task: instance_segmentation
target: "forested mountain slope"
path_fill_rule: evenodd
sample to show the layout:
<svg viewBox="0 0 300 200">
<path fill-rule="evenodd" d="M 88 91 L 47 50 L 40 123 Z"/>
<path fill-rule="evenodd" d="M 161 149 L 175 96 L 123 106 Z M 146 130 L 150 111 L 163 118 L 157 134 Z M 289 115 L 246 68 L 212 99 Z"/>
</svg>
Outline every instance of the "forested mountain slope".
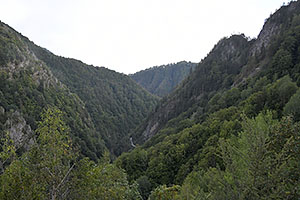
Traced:
<svg viewBox="0 0 300 200">
<path fill-rule="evenodd" d="M 207 199 L 211 200 L 244 199 L 300 199 L 300 9 L 300 1 L 293 1 L 282 7 L 268 18 L 257 39 L 250 39 L 242 35 L 233 35 L 220 40 L 206 58 L 202 60 L 191 74 L 170 94 L 164 97 L 142 124 L 138 125 L 156 103 L 156 99 L 126 76 L 106 69 L 86 65 L 79 61 L 55 56 L 50 52 L 37 46 L 5 24 L 0 22 L 0 165 L 0 199 L 173 199 Z M 129 136 L 135 142 L 131 150 L 121 154 L 112 164 L 107 149 L 117 155 L 129 145 Z M 135 131 L 128 135 L 137 126 Z M 88 157 L 98 162 L 93 162 Z"/>
<path fill-rule="evenodd" d="M 196 112 L 205 113 L 204 107 L 215 92 L 223 90 L 229 89 L 234 82 L 235 77 L 241 72 L 243 66 L 246 65 L 247 59 L 252 41 L 248 41 L 243 35 L 234 35 L 229 38 L 222 39 L 213 49 L 209 54 L 195 69 L 193 73 L 188 76 L 176 90 L 167 97 L 163 98 L 156 110 L 149 118 L 147 122 L 141 128 L 140 135 L 135 136 L 136 141 L 140 142 L 148 139 L 155 135 L 159 129 L 165 126 L 168 121 L 181 115 L 181 119 L 188 118 L 193 114 L 194 116 Z"/>
<path fill-rule="evenodd" d="M 176 90 L 162 100 L 154 112 L 149 116 L 147 121 L 133 134 L 133 142 L 142 144 L 130 152 L 122 154 L 115 163 L 127 171 L 130 180 L 137 180 L 145 200 L 150 194 L 150 199 L 165 197 L 182 199 L 300 199 L 299 149 L 300 135 L 299 129 L 300 109 L 300 2 L 296 1 L 282 7 L 267 20 L 257 39 L 249 39 L 243 35 L 234 35 L 220 40 L 208 55 L 184 81 Z"/>
<path fill-rule="evenodd" d="M 109 162 L 111 156 L 109 155 L 107 145 L 113 153 L 123 148 L 114 146 L 118 141 L 108 141 L 112 143 L 105 143 L 101 136 L 110 137 L 109 133 L 99 131 L 99 127 L 110 128 L 111 139 L 124 138 L 124 132 L 116 131 L 115 126 L 127 130 L 140 122 L 156 101 L 154 97 L 139 86 L 128 77 L 106 69 L 92 67 L 75 60 L 58 57 L 47 51 L 36 46 L 27 39 L 4 23 L 0 22 L 0 199 L 6 200 L 15 199 L 128 199 L 136 200 L 141 198 L 137 188 L 137 184 L 129 184 L 125 172 Z M 100 119 L 101 124 L 95 125 L 94 113 L 89 114 L 94 102 L 96 112 L 105 102 L 106 106 L 97 116 L 107 115 Z M 120 113 L 124 115 L 127 113 L 132 114 L 137 113 L 137 116 L 124 116 L 124 121 L 128 123 L 125 127 L 122 120 L 119 124 L 112 124 L 116 122 L 112 117 L 119 118 Z M 43 59 L 50 58 L 47 64 L 38 53 L 45 54 Z M 105 120 L 109 120 L 109 124 L 103 124 Z M 89 95 L 82 90 L 93 93 Z M 100 97 L 103 99 L 87 99 Z M 84 102 L 79 96 L 84 97 Z M 150 104 L 144 106 L 144 102 Z M 50 61 L 53 65 L 49 67 Z M 124 143 L 129 141 L 124 139 Z"/>
<path fill-rule="evenodd" d="M 241 87 L 252 77 L 257 77 L 264 73 L 276 73 L 272 67 L 275 61 L 271 60 L 275 57 L 285 57 L 286 60 L 281 62 L 289 62 L 293 61 L 295 64 L 295 59 L 291 60 L 290 55 L 285 56 L 287 50 L 283 50 L 283 45 L 289 45 L 293 47 L 286 47 L 295 54 L 297 53 L 295 49 L 295 37 L 298 20 L 297 16 L 298 10 L 298 2 L 294 2 L 289 6 L 283 7 L 269 18 L 265 24 L 257 39 L 251 40 L 243 35 L 233 35 L 227 38 L 221 39 L 215 46 L 205 59 L 198 65 L 193 73 L 185 79 L 179 88 L 161 101 L 158 107 L 156 108 L 157 112 L 152 113 L 148 120 L 140 130 L 135 139 L 138 141 L 146 140 L 156 134 L 169 120 L 174 119 L 180 116 L 183 118 L 189 118 L 196 115 L 201 116 L 196 120 L 200 121 L 209 113 L 217 109 L 208 108 L 208 103 L 216 93 L 216 92 Z M 237 103 L 232 101 L 226 101 L 226 104 L 230 104 Z M 283 37 L 287 37 L 289 41 L 282 41 Z M 296 72 L 289 75 L 293 77 L 297 76 Z M 284 76 L 281 71 L 277 78 Z M 295 70 L 294 68 L 286 67 L 291 70 Z M 285 74 L 287 74 L 287 70 L 284 70 Z M 282 66 L 286 63 L 280 63 Z M 292 64 L 288 64 L 290 67 Z"/>
<path fill-rule="evenodd" d="M 157 102 L 157 98 L 150 94 L 140 87 L 126 75 L 101 67 L 96 67 L 87 65 L 78 60 L 65 58 L 57 56 L 48 51 L 29 42 L 29 47 L 39 59 L 46 63 L 56 77 L 69 88 L 71 92 L 77 94 L 84 103 L 89 113 L 97 131 L 104 140 L 107 147 L 113 155 L 118 155 L 122 152 L 128 149 L 129 144 L 129 139 L 128 134 L 139 124 L 145 119 L 149 112 L 153 109 Z"/>
<path fill-rule="evenodd" d="M 196 66 L 198 64 L 189 62 L 184 61 L 173 64 L 171 64 L 153 67 L 148 69 L 137 72 L 129 76 L 151 93 L 156 95 L 162 97 L 168 94 L 185 78 L 191 73 Z"/>
<path fill-rule="evenodd" d="M 93 159 L 101 156 L 105 148 L 104 142 L 99 134 L 97 134 L 93 123 L 89 114 L 85 108 L 84 103 L 54 76 L 45 63 L 38 59 L 25 42 L 23 37 L 8 26 L 0 22 L 0 89 L 0 99 L 1 119 L 0 123 L 1 139 L 8 130 L 13 140 L 17 141 L 20 150 L 29 143 L 34 132 L 37 127 L 41 112 L 46 108 L 55 106 L 60 109 L 65 113 L 64 120 L 68 125 L 72 132 L 72 137 L 75 142 L 80 145 L 83 154 Z"/>
<path fill-rule="evenodd" d="M 76 106 L 85 111 L 93 131 L 86 130 L 80 137 L 82 138 L 89 134 L 104 141 L 105 145 L 113 155 L 118 155 L 130 146 L 128 135 L 138 124 L 142 122 L 155 105 L 157 101 L 155 97 L 142 88 L 127 76 L 107 69 L 87 65 L 77 60 L 57 56 L 45 49 L 39 47 L 6 25 L 1 22 L 1 66 L 2 70 L 12 71 L 19 68 L 28 72 L 26 77 L 30 79 L 35 75 L 38 77 L 39 73 L 29 67 L 32 65 L 42 65 L 38 69 L 48 71 L 56 82 L 61 85 L 67 90 L 69 94 L 75 96 L 82 106 Z M 41 102 L 35 99 L 32 100 L 30 95 L 26 98 L 16 97 L 10 98 L 2 96 L 5 99 L 11 99 L 11 102 L 5 104 L 3 99 L 1 103 L 5 110 L 9 112 L 11 105 L 22 104 L 28 99 L 35 104 L 43 103 L 40 109 L 26 110 L 21 114 L 28 115 L 31 119 L 33 125 L 40 113 L 42 108 L 49 104 L 58 105 L 54 100 Z M 100 145 L 97 144 L 93 145 L 89 143 L 81 145 L 98 154 L 90 157 L 96 158 L 101 156 Z M 64 102 L 58 102 L 61 103 L 61 110 L 67 110 L 71 113 L 76 112 L 76 107 Z M 79 114 L 68 114 L 70 123 L 74 126 L 82 126 L 72 118 Z M 3 81 L 21 81 L 21 77 L 17 76 L 12 79 L 3 74 Z M 49 95 L 51 98 L 60 93 L 54 87 L 51 93 L 58 93 L 53 95 Z M 9 88 L 7 91 L 11 93 L 16 93 L 15 88 Z M 42 64 L 28 64 L 31 60 Z M 12 110 L 18 111 L 22 107 L 17 107 Z M 0 86 L 8 87 L 6 82 Z M 32 92 L 31 87 L 25 91 Z M 40 83 L 35 86 L 38 87 L 42 88 Z M 35 116 L 30 113 L 35 111 Z"/>
</svg>

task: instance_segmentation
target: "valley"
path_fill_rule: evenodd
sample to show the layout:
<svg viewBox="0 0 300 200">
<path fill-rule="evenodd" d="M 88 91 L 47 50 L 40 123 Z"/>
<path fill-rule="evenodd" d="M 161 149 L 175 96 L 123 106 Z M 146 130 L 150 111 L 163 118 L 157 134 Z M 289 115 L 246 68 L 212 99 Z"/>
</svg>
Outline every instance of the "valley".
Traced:
<svg viewBox="0 0 300 200">
<path fill-rule="evenodd" d="M 300 60 L 300 1 L 291 1 L 288 5 L 284 5 L 268 18 L 257 38 L 251 39 L 242 34 L 235 34 L 221 39 L 200 63 L 182 62 L 154 67 L 129 75 L 122 74 L 106 68 L 89 65 L 75 59 L 57 56 L 48 50 L 37 45 L 5 23 L 0 22 L 0 134 L 1 138 L 0 169 L 0 199 L 187 199 L 300 199 L 300 193 Z"/>
</svg>

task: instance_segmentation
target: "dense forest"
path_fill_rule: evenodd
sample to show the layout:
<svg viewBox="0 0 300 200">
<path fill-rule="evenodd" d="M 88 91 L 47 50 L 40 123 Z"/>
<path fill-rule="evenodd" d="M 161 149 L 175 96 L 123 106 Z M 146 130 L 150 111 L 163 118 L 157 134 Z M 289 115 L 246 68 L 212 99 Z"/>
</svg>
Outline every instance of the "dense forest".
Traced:
<svg viewBox="0 0 300 200">
<path fill-rule="evenodd" d="M 160 101 L 137 84 L 129 77 L 106 69 L 86 65 L 77 60 L 58 57 L 46 50 L 37 46 L 5 24 L 0 23 L 0 132 L 1 136 L 0 169 L 0 199 L 160 199 L 168 200 L 181 199 L 217 199 L 300 199 L 300 36 L 300 1 L 293 1 L 278 10 L 267 19 L 257 39 L 250 39 L 242 34 L 222 38 L 207 55 L 170 94 L 163 97 Z M 153 84 L 154 77 L 149 77 L 148 86 Z"/>
<path fill-rule="evenodd" d="M 38 59 L 42 60 L 49 68 L 55 77 L 64 84 L 84 102 L 87 111 L 88 111 L 95 126 L 96 131 L 100 134 L 104 141 L 106 146 L 112 154 L 117 156 L 122 152 L 128 149 L 130 143 L 129 142 L 128 133 L 130 132 L 140 123 L 146 118 L 148 113 L 153 109 L 157 102 L 157 98 L 155 96 L 151 95 L 136 84 L 128 77 L 124 75 L 102 67 L 89 66 L 77 60 L 60 57 L 54 55 L 50 52 L 33 44 L 32 42 L 26 41 L 29 47 Z"/>
<path fill-rule="evenodd" d="M 89 66 L 77 60 L 57 56 L 46 50 L 36 45 L 1 22 L 1 76 L 4 82 L 1 85 L 2 98 L 1 105 L 5 111 L 15 111 L 20 112 L 32 129 L 36 128 L 35 121 L 39 121 L 39 116 L 44 106 L 49 105 L 54 105 L 66 113 L 67 123 L 76 137 L 75 139 L 80 144 L 85 155 L 95 160 L 101 157 L 104 146 L 115 156 L 128 149 L 130 145 L 128 135 L 137 125 L 143 121 L 156 104 L 158 99 L 139 86 L 128 77 L 122 74 L 100 67 Z M 52 80 L 62 88 L 52 87 L 51 84 L 35 83 L 31 80 L 33 76 L 47 82 Z M 89 121 L 88 126 L 77 120 L 82 117 Z M 49 73 L 50 77 L 45 80 L 45 73 Z M 37 108 L 30 107 L 33 103 Z M 86 130 L 88 127 L 94 130 Z M 94 139 L 87 135 L 91 134 Z M 76 103 L 81 105 L 70 105 Z M 92 140 L 100 140 L 96 142 Z"/>
<path fill-rule="evenodd" d="M 187 61 L 184 61 L 173 64 L 171 64 L 153 67 L 145 70 L 140 71 L 130 75 L 130 77 L 151 93 L 160 97 L 162 97 L 172 92 L 176 86 L 180 84 L 180 82 L 184 80 L 194 69 L 197 65 L 196 63 L 186 62 Z"/>
<path fill-rule="evenodd" d="M 299 124 L 300 116 L 299 108 L 300 64 L 300 1 L 282 7 L 267 19 L 265 24 L 257 39 L 250 39 L 242 35 L 234 35 L 222 39 L 218 42 L 205 59 L 200 62 L 194 71 L 180 85 L 174 92 L 162 99 L 154 111 L 132 136 L 134 143 L 140 144 L 130 152 L 122 154 L 115 162 L 120 167 L 126 170 L 130 182 L 139 182 L 139 188 L 144 199 L 158 199 L 162 197 L 166 199 L 300 199 L 300 156 L 299 148 L 300 140 Z"/>
</svg>

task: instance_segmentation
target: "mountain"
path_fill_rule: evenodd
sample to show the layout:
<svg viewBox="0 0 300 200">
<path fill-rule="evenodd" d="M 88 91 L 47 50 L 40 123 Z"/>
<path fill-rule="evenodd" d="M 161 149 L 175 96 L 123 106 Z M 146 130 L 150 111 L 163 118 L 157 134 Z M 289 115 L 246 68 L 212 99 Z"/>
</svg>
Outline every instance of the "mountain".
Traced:
<svg viewBox="0 0 300 200">
<path fill-rule="evenodd" d="M 173 92 L 162 98 L 157 105 L 157 99 L 139 86 L 131 78 L 104 68 L 89 66 L 79 61 L 56 56 L 47 50 L 37 46 L 5 24 L 0 23 L 0 130 L 1 137 L 0 168 L 0 199 L 148 199 L 207 199 L 211 200 L 230 199 L 300 199 L 300 29 L 300 1 L 292 1 L 287 5 L 283 6 L 267 19 L 257 39 L 248 39 L 244 34 L 222 38 L 209 53 L 179 85 Z M 111 163 L 107 148 L 115 156 L 130 146 L 129 152 L 124 152 Z"/>
<path fill-rule="evenodd" d="M 191 73 L 196 66 L 198 64 L 184 61 L 175 64 L 171 64 L 153 67 L 148 69 L 137 72 L 131 75 L 130 76 L 130 77 L 151 93 L 158 96 L 162 97 L 168 94 L 184 79 Z"/>
<path fill-rule="evenodd" d="M 35 129 L 37 128 L 40 115 L 44 108 L 55 106 L 65 112 L 64 119 L 69 126 L 73 134 L 73 138 L 80 146 L 84 155 L 88 156 L 94 160 L 104 152 L 105 146 L 101 136 L 97 136 L 95 128 L 89 114 L 85 108 L 83 102 L 55 77 L 46 65 L 33 54 L 29 49 L 22 36 L 6 25 L 2 23 L 0 25 L 0 65 L 1 93 L 0 97 L 1 119 L 0 127 L 2 138 L 4 133 L 8 131 L 13 139 L 17 142 L 18 149 L 23 149 L 31 139 Z"/>
<path fill-rule="evenodd" d="M 147 92 L 127 76 L 102 67 L 96 67 L 85 64 L 78 60 L 56 56 L 47 50 L 36 45 L 28 39 L 15 31 L 7 25 L 1 22 L 0 54 L 1 74 L 1 105 L 4 115 L 2 119 L 2 127 L 6 124 L 9 117 L 15 113 L 25 119 L 26 124 L 34 131 L 37 127 L 36 123 L 44 107 L 50 106 L 55 106 L 66 113 L 66 120 L 74 135 L 76 143 L 80 145 L 83 152 L 91 158 L 95 159 L 100 157 L 106 147 L 114 155 L 118 155 L 130 146 L 128 135 L 137 125 L 143 121 L 156 104 L 157 98 Z"/>
<path fill-rule="evenodd" d="M 286 65 L 286 68 L 294 71 L 289 73 L 293 80 L 297 80 L 297 74 L 296 69 L 288 66 L 295 66 L 296 58 L 294 58 L 290 61 L 291 57 L 286 50 L 281 49 L 277 55 L 276 54 L 280 46 L 289 45 L 288 50 L 295 54 L 297 53 L 295 49 L 296 43 L 294 37 L 290 42 L 284 41 L 283 45 L 284 37 L 293 38 L 297 30 L 294 30 L 297 25 L 298 2 L 294 2 L 287 7 L 283 7 L 277 12 L 272 15 L 266 22 L 257 39 L 250 40 L 243 35 L 233 35 L 230 37 L 221 39 L 215 46 L 205 59 L 199 64 L 191 75 L 172 93 L 166 98 L 162 100 L 157 108 L 157 112 L 153 112 L 145 124 L 144 124 L 139 133 L 141 138 L 136 141 L 143 141 L 149 139 L 159 131 L 166 123 L 172 119 L 174 120 L 178 117 L 185 118 L 190 118 L 193 114 L 202 117 L 196 121 L 200 121 L 209 113 L 218 109 L 209 108 L 208 102 L 215 96 L 217 92 L 224 92 L 227 90 L 244 86 L 252 77 L 256 78 L 267 73 L 276 73 L 272 66 L 276 57 L 286 56 L 286 62 L 293 62 Z M 284 75 L 288 74 L 287 70 L 277 75 L 276 80 Z M 230 101 L 226 101 L 227 106 L 237 102 Z M 287 63 L 279 63 L 284 66 Z"/>
<path fill-rule="evenodd" d="M 113 155 L 118 155 L 122 152 L 128 149 L 130 145 L 128 135 L 140 123 L 145 119 L 148 113 L 153 109 L 157 102 L 157 98 L 150 94 L 139 86 L 127 76 L 102 67 L 89 66 L 77 60 L 60 57 L 54 55 L 45 49 L 39 47 L 29 42 L 29 48 L 34 52 L 37 57 L 47 64 L 55 76 L 71 90 L 71 91 L 79 96 L 85 104 L 86 108 L 90 114 L 96 129 L 104 140 L 107 147 Z"/>
<path fill-rule="evenodd" d="M 283 6 L 267 19 L 257 39 L 250 39 L 243 35 L 234 35 L 221 39 L 188 77 L 170 94 L 161 100 L 154 112 L 149 115 L 147 119 L 132 135 L 133 143 L 140 144 L 129 153 L 124 153 L 117 159 L 116 164 L 126 170 L 130 180 L 139 182 L 144 199 L 171 195 L 178 195 L 178 199 L 197 199 L 201 196 L 205 199 L 262 199 L 279 198 L 295 199 L 299 198 L 300 175 L 297 169 L 299 165 L 299 134 L 300 106 L 299 101 L 300 87 L 300 1 L 291 1 L 289 5 Z"/>
<path fill-rule="evenodd" d="M 205 113 L 204 107 L 205 107 L 209 100 L 209 96 L 213 96 L 214 93 L 223 90 L 230 89 L 236 76 L 238 76 L 241 71 L 243 66 L 247 64 L 247 57 L 250 50 L 251 44 L 254 41 L 250 41 L 242 35 L 234 35 L 229 38 L 224 38 L 218 42 L 206 58 L 197 66 L 192 74 L 186 79 L 182 83 L 175 91 L 161 101 L 155 112 L 151 115 L 145 124 L 141 128 L 140 136 L 133 137 L 139 142 L 145 141 L 155 135 L 160 129 L 164 127 L 169 120 L 174 119 L 180 116 L 181 117 L 178 121 L 188 118 L 193 114 L 199 115 L 201 112 Z M 194 112 L 200 112 L 199 114 Z"/>
</svg>

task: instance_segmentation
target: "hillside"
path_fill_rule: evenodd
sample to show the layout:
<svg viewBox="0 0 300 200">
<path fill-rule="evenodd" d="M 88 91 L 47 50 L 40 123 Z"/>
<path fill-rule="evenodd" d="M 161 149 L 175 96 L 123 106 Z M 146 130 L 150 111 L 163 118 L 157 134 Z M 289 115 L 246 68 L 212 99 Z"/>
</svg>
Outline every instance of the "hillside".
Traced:
<svg viewBox="0 0 300 200">
<path fill-rule="evenodd" d="M 1 93 L 0 97 L 1 119 L 0 123 L 1 139 L 7 130 L 13 139 L 18 141 L 18 147 L 21 152 L 31 139 L 40 119 L 40 115 L 44 109 L 55 106 L 65 112 L 64 119 L 73 133 L 72 137 L 75 142 L 79 144 L 83 154 L 93 159 L 100 157 L 106 147 L 100 135 L 97 135 L 94 125 L 89 114 L 85 108 L 83 102 L 55 77 L 46 65 L 33 54 L 29 49 L 22 36 L 6 25 L 2 23 L 0 25 L 0 65 Z"/>
<path fill-rule="evenodd" d="M 300 175 L 298 171 L 300 160 L 299 153 L 299 122 L 300 60 L 299 56 L 300 42 L 300 2 L 296 1 L 282 7 L 267 20 L 257 39 L 249 39 L 243 35 L 234 35 L 220 40 L 206 57 L 195 69 L 193 73 L 184 80 L 176 90 L 162 100 L 144 124 L 132 135 L 134 143 L 140 143 L 138 147 L 127 153 L 122 154 L 115 163 L 126 171 L 130 180 L 135 180 L 142 185 L 141 190 L 145 198 L 150 195 L 150 199 L 158 196 L 176 194 L 178 199 L 226 199 L 266 199 L 275 198 L 296 199 L 300 197 Z"/>
<path fill-rule="evenodd" d="M 148 120 L 141 129 L 140 135 L 135 137 L 137 142 L 145 141 L 153 136 L 163 127 L 164 127 L 169 120 L 174 119 L 181 115 L 181 117 L 178 122 L 182 119 L 190 118 L 191 114 L 196 115 L 198 111 L 205 113 L 204 106 L 206 106 L 209 100 L 209 96 L 211 97 L 218 91 L 229 89 L 233 83 L 236 76 L 238 76 L 241 71 L 243 66 L 246 65 L 248 54 L 250 50 L 250 46 L 253 41 L 249 41 L 242 35 L 234 35 L 229 38 L 224 38 L 218 43 L 204 60 L 197 66 L 192 74 L 186 79 L 182 83 L 179 88 L 178 88 L 166 98 L 162 100 L 154 113 L 150 116 Z"/>
<path fill-rule="evenodd" d="M 110 158 L 124 150 L 130 145 L 130 140 L 126 134 L 142 120 L 156 103 L 157 99 L 144 90 L 128 77 L 110 70 L 86 65 L 79 61 L 56 56 L 50 52 L 35 45 L 23 36 L 4 23 L 0 22 L 0 199 L 103 199 L 142 199 L 135 184 L 130 184 L 124 171 L 111 164 Z"/>
<path fill-rule="evenodd" d="M 138 124 L 142 122 L 157 103 L 157 99 L 139 86 L 127 76 L 102 67 L 89 66 L 77 60 L 60 57 L 54 55 L 45 49 L 39 47 L 30 42 L 29 43 L 29 47 L 39 59 L 46 63 L 56 77 L 63 83 L 74 93 L 78 95 L 85 104 L 86 108 L 90 114 L 96 129 L 104 140 L 107 147 L 113 155 L 118 155 L 122 152 L 128 149 L 129 145 L 130 145 L 128 135 Z"/>
<path fill-rule="evenodd" d="M 184 61 L 173 64 L 171 64 L 153 67 L 148 69 L 137 72 L 131 75 L 130 76 L 130 77 L 151 93 L 158 96 L 162 97 L 168 94 L 183 80 L 191 73 L 196 66 L 198 64 Z"/>
<path fill-rule="evenodd" d="M 295 68 L 290 66 L 297 66 L 296 59 L 289 54 L 281 46 L 288 45 L 292 47 L 285 47 L 294 54 L 297 54 L 295 38 L 297 23 L 297 9 L 298 2 L 294 2 L 288 7 L 283 7 L 277 12 L 272 15 L 266 22 L 257 39 L 249 40 L 243 35 L 233 35 L 230 37 L 221 39 L 215 46 L 205 59 L 198 65 L 193 73 L 186 79 L 183 82 L 179 88 L 161 101 L 158 107 L 156 108 L 157 112 L 152 113 L 148 120 L 141 129 L 138 141 L 146 140 L 156 134 L 168 121 L 183 118 L 189 118 L 196 115 L 200 117 L 197 121 L 201 121 L 210 113 L 220 108 L 209 108 L 208 106 L 212 107 L 208 102 L 212 100 L 216 101 L 217 98 L 225 97 L 221 94 L 228 90 L 241 87 L 247 87 L 248 82 L 252 79 L 256 80 L 268 73 L 273 75 L 268 75 L 269 79 L 275 80 L 288 74 L 292 77 L 294 81 L 297 81 L 297 73 Z M 284 72 L 277 73 L 276 78 L 272 78 L 269 76 L 275 76 L 276 70 L 271 67 L 274 65 L 273 57 L 282 57 L 288 59 L 279 64 L 287 66 Z M 231 100 L 227 101 L 223 100 L 227 103 L 226 107 L 238 103 Z M 287 37 L 290 41 L 283 41 Z M 293 62 L 286 65 L 284 62 Z"/>
<path fill-rule="evenodd" d="M 7 97 L 5 93 L 1 98 L 10 99 L 9 103 L 5 104 L 5 100 L 1 101 L 1 105 L 6 111 L 10 110 L 12 105 L 20 105 L 12 108 L 14 111 L 19 112 L 30 117 L 32 122 L 31 127 L 34 131 L 35 127 L 34 124 L 43 108 L 49 104 L 57 106 L 63 111 L 67 110 L 70 118 L 68 124 L 71 128 L 76 126 L 93 127 L 93 131 L 86 130 L 79 134 L 83 140 L 89 140 L 86 135 L 92 134 L 96 138 L 103 140 L 101 145 L 88 143 L 82 145 L 83 148 L 88 148 L 91 152 L 93 158 L 100 157 L 104 145 L 107 147 L 113 155 L 118 155 L 130 146 L 128 135 L 147 115 L 155 106 L 157 99 L 139 86 L 127 76 L 107 69 L 87 65 L 78 60 L 60 57 L 53 54 L 47 50 L 36 45 L 6 25 L 1 22 L 1 69 L 8 71 L 19 69 L 29 71 L 27 75 L 30 80 L 34 76 L 39 76 L 40 73 L 30 68 L 33 65 L 41 65 L 43 71 L 50 73 L 52 78 L 67 91 L 67 95 L 76 97 L 81 106 L 76 106 L 83 110 L 89 121 L 89 126 L 71 120 L 76 114 L 76 107 L 65 102 L 65 98 L 59 102 L 47 99 L 40 103 L 38 99 L 32 99 L 30 94 L 26 99 L 21 96 Z M 27 99 L 33 104 L 42 104 L 39 109 L 30 110 L 30 109 L 20 111 L 22 105 L 26 104 Z M 21 77 L 16 75 L 12 80 L 6 75 L 2 75 L 4 81 L 21 81 Z M 56 88 L 53 88 L 50 97 L 57 95 L 60 91 Z M 16 93 L 19 88 L 10 88 L 8 91 L 12 94 Z M 43 89 L 40 83 L 32 83 L 36 88 Z M 31 84 L 25 91 L 33 93 Z M 30 64 L 31 60 L 40 64 Z M 2 84 L 1 87 L 8 87 L 7 84 Z M 1 92 L 7 91 L 4 88 Z M 34 115 L 30 114 L 34 111 Z"/>
<path fill-rule="evenodd" d="M 4 23 L 0 22 L 0 195 L 0 199 L 110 199 L 149 200 L 164 199 L 168 200 L 191 199 L 223 200 L 232 199 L 300 199 L 300 8 L 300 1 L 291 1 L 288 5 L 284 5 L 268 18 L 256 39 L 250 39 L 242 34 L 222 38 L 186 78 L 174 90 L 159 101 L 129 77 L 107 69 L 87 65 L 77 60 L 57 56 L 45 49 L 39 47 Z M 114 160 L 109 159 L 124 152 Z"/>
</svg>

